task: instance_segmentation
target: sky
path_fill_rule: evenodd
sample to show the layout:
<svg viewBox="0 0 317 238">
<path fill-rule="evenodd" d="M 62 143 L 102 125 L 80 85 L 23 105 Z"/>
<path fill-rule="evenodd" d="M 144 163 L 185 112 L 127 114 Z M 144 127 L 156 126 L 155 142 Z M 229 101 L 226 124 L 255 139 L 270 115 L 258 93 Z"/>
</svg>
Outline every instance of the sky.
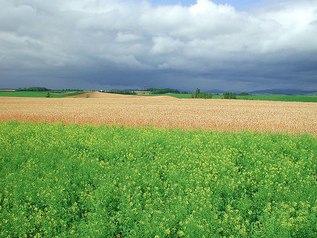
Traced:
<svg viewBox="0 0 317 238">
<path fill-rule="evenodd" d="M 317 0 L 199 0 L 195 1 L 187 0 L 68 0 L 43 1 L 39 0 L 0 0 L 0 88 L 11 88 L 41 86 L 55 89 L 59 88 L 102 89 L 124 89 L 158 87 L 167 87 L 190 91 L 198 87 L 204 90 L 218 89 L 232 91 L 249 91 L 265 89 L 284 89 L 317 90 Z"/>
<path fill-rule="evenodd" d="M 244 11 L 258 6 L 264 2 L 264 0 L 215 0 L 214 3 L 219 4 L 227 4 L 232 6 L 240 10 L 244 10 Z M 173 5 L 178 4 L 180 5 L 187 6 L 193 5 L 197 2 L 194 0 L 151 0 L 150 2 L 154 5 Z"/>
</svg>

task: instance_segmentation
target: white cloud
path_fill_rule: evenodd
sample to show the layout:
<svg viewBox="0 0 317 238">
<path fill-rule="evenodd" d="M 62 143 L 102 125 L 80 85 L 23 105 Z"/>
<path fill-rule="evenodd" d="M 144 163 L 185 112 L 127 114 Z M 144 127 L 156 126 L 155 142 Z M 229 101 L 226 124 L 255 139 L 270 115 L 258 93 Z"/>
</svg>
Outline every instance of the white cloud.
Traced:
<svg viewBox="0 0 317 238">
<path fill-rule="evenodd" d="M 128 42 L 140 40 L 142 37 L 138 35 L 129 33 L 118 32 L 116 37 L 116 41 L 119 42 Z"/>
<path fill-rule="evenodd" d="M 169 37 L 170 36 L 163 37 L 159 36 L 161 37 L 153 37 L 152 42 L 153 40 L 153 47 L 151 48 L 151 52 L 154 54 L 162 55 L 163 54 L 170 54 L 178 50 L 179 49 L 183 48 L 183 42 L 180 41 L 180 40 Z"/>
<path fill-rule="evenodd" d="M 96 0 L 47 1 L 35 0 L 0 0 L 0 68 L 52 68 L 64 66 L 89 66 L 97 63 L 102 64 L 117 65 L 121 68 L 152 69 L 165 69 L 207 73 L 220 68 L 231 68 L 231 63 L 250 62 L 260 60 L 265 56 L 274 62 L 285 60 L 285 53 L 295 57 L 306 52 L 317 53 L 317 0 L 287 1 L 270 1 L 260 9 L 246 12 L 239 11 L 229 5 L 220 5 L 208 0 L 199 0 L 192 6 L 171 5 L 163 6 L 153 6 L 146 1 Z"/>
</svg>

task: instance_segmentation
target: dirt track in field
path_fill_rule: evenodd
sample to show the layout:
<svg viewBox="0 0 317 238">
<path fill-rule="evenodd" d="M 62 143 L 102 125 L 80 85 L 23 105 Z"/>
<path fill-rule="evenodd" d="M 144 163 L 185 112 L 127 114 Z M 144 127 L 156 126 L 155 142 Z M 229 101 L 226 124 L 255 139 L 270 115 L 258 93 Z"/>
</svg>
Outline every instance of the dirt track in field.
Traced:
<svg viewBox="0 0 317 238">
<path fill-rule="evenodd" d="M 150 126 L 168 128 L 197 129 L 208 129 L 220 131 L 256 131 L 302 133 L 306 133 L 317 135 L 317 103 L 287 102 L 235 100 L 224 100 L 216 99 L 212 100 L 198 99 L 179 99 L 167 96 L 157 97 L 134 96 L 97 93 L 89 93 L 70 98 L 22 98 L 0 97 L 0 120 L 36 121 L 74 123 L 109 124 L 132 126 Z"/>
</svg>

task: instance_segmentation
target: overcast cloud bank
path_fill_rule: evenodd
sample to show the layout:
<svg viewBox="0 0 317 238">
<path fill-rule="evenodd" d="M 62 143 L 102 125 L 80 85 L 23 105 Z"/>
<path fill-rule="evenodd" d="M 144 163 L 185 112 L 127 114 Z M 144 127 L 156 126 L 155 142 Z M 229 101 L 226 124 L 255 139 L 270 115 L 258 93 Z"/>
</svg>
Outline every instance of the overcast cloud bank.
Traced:
<svg viewBox="0 0 317 238">
<path fill-rule="evenodd" d="M 286 1 L 268 1 L 260 8 L 247 11 L 239 11 L 229 5 L 219 5 L 207 0 L 198 0 L 196 4 L 189 6 L 173 5 L 155 6 L 146 1 L 94 0 L 47 1 L 37 0 L 0 0 L 0 87 L 41 86 L 60 88 L 70 87 L 87 88 L 96 88 L 119 87 L 125 88 L 142 87 L 175 87 L 188 90 L 198 86 L 207 89 L 216 88 L 246 90 L 269 88 L 291 88 L 306 89 L 317 88 L 317 0 Z"/>
</svg>

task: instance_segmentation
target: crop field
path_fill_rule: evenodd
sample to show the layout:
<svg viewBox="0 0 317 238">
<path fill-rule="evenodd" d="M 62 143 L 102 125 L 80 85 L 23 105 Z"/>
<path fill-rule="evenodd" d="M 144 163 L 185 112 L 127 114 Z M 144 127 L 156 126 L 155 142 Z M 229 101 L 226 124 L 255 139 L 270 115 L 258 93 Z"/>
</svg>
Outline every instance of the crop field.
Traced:
<svg viewBox="0 0 317 238">
<path fill-rule="evenodd" d="M 48 97 L 48 92 L 50 98 L 61 98 L 65 97 L 78 95 L 84 93 L 80 91 L 0 91 L 0 97 L 30 97 L 43 98 Z"/>
<path fill-rule="evenodd" d="M 207 129 L 219 131 L 250 131 L 273 132 L 302 133 L 307 133 L 317 135 L 317 103 L 284 102 L 241 100 L 229 100 L 179 99 L 167 96 L 163 97 L 151 97 L 120 95 L 100 93 L 79 94 L 76 98 L 20 98 L 0 97 L 0 120 L 4 120 L 8 121 L 13 120 L 37 122 L 51 122 L 103 124 L 132 126 L 135 127 L 144 126 L 168 128 L 195 129 Z"/>
<path fill-rule="evenodd" d="M 147 97 L 97 93 L 85 93 L 68 98 L 38 98 L 0 97 L 0 237 L 161 237 L 317 237 L 317 104 L 304 102 L 276 102 L 270 101 L 203 99 L 179 99 L 167 96 Z"/>
<path fill-rule="evenodd" d="M 288 135 L 267 133 L 188 131 L 142 128 L 128 128 L 120 127 L 9 122 L 0 122 L 0 237 L 317 237 L 317 184 L 316 180 L 317 162 L 317 138 L 309 135 Z"/>
<path fill-rule="evenodd" d="M 178 98 L 184 99 L 185 98 L 192 98 L 192 94 L 186 93 L 170 93 L 166 94 L 145 94 L 141 96 L 168 96 Z"/>
<path fill-rule="evenodd" d="M 317 102 L 317 95 L 249 95 L 241 96 L 243 95 L 238 95 L 237 97 L 238 99 L 255 100 L 259 100 L 278 101 L 285 101 L 304 102 Z"/>
<path fill-rule="evenodd" d="M 248 100 L 256 100 L 277 101 L 281 101 L 300 102 L 317 102 L 317 95 L 279 95 L 275 94 L 269 95 L 262 94 L 264 95 L 236 95 L 237 99 Z M 174 97 L 179 98 L 192 98 L 192 94 L 185 94 L 182 93 L 178 94 L 148 94 L 144 96 L 162 96 L 162 95 Z M 223 95 L 215 94 L 213 94 L 213 99 L 223 99 Z"/>
</svg>

